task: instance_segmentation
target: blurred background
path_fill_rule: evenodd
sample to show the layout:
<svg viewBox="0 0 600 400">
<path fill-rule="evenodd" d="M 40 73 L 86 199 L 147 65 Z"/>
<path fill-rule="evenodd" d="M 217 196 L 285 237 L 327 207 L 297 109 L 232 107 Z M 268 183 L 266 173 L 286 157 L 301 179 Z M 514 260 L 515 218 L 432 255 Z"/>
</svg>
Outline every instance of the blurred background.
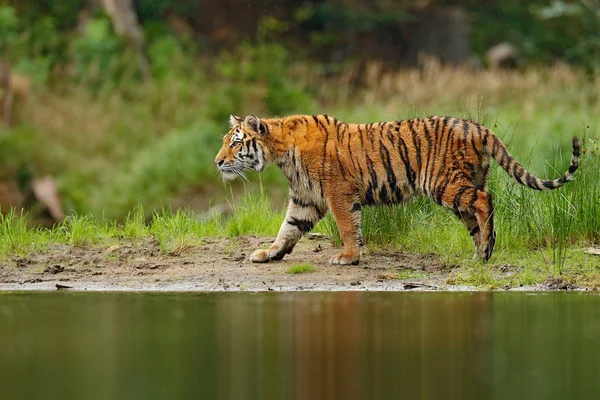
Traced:
<svg viewBox="0 0 600 400">
<path fill-rule="evenodd" d="M 0 10 L 0 209 L 25 208 L 34 223 L 50 225 L 74 213 L 121 219 L 139 203 L 148 214 L 161 207 L 191 207 L 197 214 L 228 212 L 237 195 L 262 188 L 282 207 L 288 185 L 274 166 L 259 176 L 251 174 L 249 183 L 222 184 L 212 161 L 228 128 L 228 115 L 253 113 L 260 116 L 326 113 L 352 123 L 399 119 L 428 114 L 447 114 L 478 119 L 515 147 L 510 150 L 537 173 L 556 174 L 543 159 L 561 149 L 569 159 L 569 136 L 582 134 L 594 144 L 599 119 L 600 2 L 596 0 L 438 0 L 263 0 L 182 1 L 176 0 L 2 0 Z"/>
</svg>

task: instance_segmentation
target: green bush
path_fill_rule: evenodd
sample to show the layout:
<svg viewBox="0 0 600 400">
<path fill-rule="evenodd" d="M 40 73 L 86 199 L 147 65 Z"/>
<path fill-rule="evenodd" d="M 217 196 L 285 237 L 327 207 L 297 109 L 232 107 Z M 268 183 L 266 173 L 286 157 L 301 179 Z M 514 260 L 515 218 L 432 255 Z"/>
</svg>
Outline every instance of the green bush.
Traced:
<svg viewBox="0 0 600 400">
<path fill-rule="evenodd" d="M 274 32 L 280 32 L 286 29 L 286 25 L 273 18 L 265 18 L 259 25 L 256 43 L 247 41 L 237 46 L 233 52 L 223 52 L 213 66 L 221 89 L 209 93 L 207 101 L 207 113 L 215 120 L 223 121 L 230 113 L 241 113 L 246 104 L 252 104 L 251 112 L 258 113 L 256 103 L 271 115 L 283 115 L 291 113 L 306 113 L 311 106 L 311 96 L 290 73 L 292 54 L 285 46 L 270 39 Z"/>
<path fill-rule="evenodd" d="M 110 21 L 105 18 L 95 18 L 87 22 L 85 31 L 83 35 L 73 40 L 73 56 L 78 77 L 81 79 L 88 79 L 98 84 L 114 77 L 118 56 L 122 50 L 122 43 L 113 33 Z"/>
<path fill-rule="evenodd" d="M 0 53 L 5 53 L 9 48 L 13 46 L 17 38 L 17 30 L 19 23 L 18 19 L 13 8 L 9 6 L 0 6 Z"/>
</svg>

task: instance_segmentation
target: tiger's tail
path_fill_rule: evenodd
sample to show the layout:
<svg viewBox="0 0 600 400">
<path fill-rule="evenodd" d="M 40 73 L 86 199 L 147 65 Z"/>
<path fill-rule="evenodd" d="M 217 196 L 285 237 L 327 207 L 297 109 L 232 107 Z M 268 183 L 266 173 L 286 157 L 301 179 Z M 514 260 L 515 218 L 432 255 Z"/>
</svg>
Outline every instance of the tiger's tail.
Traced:
<svg viewBox="0 0 600 400">
<path fill-rule="evenodd" d="M 552 180 L 544 180 L 535 176 L 525 169 L 520 164 L 508 151 L 502 142 L 494 135 L 494 140 L 488 143 L 486 150 L 507 173 L 519 183 L 535 190 L 551 190 L 559 188 L 569 181 L 573 180 L 574 176 L 579 164 L 580 148 L 580 143 L 578 137 L 573 137 L 573 141 L 572 160 L 569 169 L 559 178 Z"/>
</svg>

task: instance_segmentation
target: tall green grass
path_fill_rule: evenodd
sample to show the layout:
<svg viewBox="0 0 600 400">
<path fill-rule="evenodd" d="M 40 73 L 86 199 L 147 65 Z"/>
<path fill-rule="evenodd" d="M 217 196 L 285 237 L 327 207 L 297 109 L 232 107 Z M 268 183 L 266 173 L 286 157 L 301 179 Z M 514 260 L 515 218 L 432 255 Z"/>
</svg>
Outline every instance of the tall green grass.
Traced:
<svg viewBox="0 0 600 400">
<path fill-rule="evenodd" d="M 50 239 L 50 232 L 42 228 L 27 228 L 26 219 L 22 214 L 17 214 L 13 208 L 5 214 L 0 213 L 0 254 L 6 256 L 14 256 L 21 257 L 32 251 L 39 250 L 45 247 Z"/>
<path fill-rule="evenodd" d="M 233 204 L 234 212 L 233 217 L 226 223 L 225 230 L 228 236 L 239 236 L 244 234 L 265 235 L 276 235 L 281 224 L 284 216 L 282 209 L 278 210 L 273 207 L 269 198 L 263 190 L 258 194 L 246 194 L 239 203 Z"/>
<path fill-rule="evenodd" d="M 136 239 L 153 238 L 157 240 L 160 250 L 166 253 L 180 253 L 191 247 L 201 244 L 204 237 L 235 237 L 243 235 L 276 235 L 283 218 L 283 206 L 278 209 L 273 207 L 267 195 L 263 192 L 248 192 L 234 205 L 235 211 L 228 219 L 219 214 L 206 218 L 202 218 L 189 209 L 172 210 L 165 208 L 149 215 L 140 205 L 133 208 L 124 221 L 93 218 L 91 215 L 75 215 L 71 216 L 51 230 L 40 228 L 31 228 L 27 226 L 27 218 L 23 215 L 17 214 L 13 208 L 7 214 L 0 214 L 0 257 L 23 256 L 39 250 L 51 243 L 73 246 L 106 246 L 114 244 L 124 239 Z"/>
</svg>

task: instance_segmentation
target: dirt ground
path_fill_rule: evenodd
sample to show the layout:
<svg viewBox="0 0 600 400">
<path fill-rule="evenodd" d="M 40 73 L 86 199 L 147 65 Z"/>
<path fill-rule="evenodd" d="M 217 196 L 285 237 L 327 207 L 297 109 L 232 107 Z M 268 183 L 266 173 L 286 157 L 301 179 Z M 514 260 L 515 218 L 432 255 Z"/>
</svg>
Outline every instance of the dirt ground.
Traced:
<svg viewBox="0 0 600 400">
<path fill-rule="evenodd" d="M 255 264 L 247 260 L 252 251 L 271 242 L 274 238 L 242 237 L 235 239 L 208 239 L 200 246 L 181 249 L 175 253 L 167 254 L 161 252 L 155 239 L 128 240 L 108 248 L 84 247 L 72 247 L 65 245 L 54 245 L 42 252 L 23 258 L 14 258 L 0 265 L 0 290 L 55 289 L 59 288 L 81 290 L 169 290 L 225 291 L 306 290 L 405 290 L 409 289 L 434 290 L 444 286 L 452 267 L 439 262 L 436 256 L 401 253 L 366 253 L 358 266 L 333 266 L 328 263 L 329 258 L 338 252 L 326 239 L 311 240 L 303 238 L 293 252 L 280 261 L 266 264 Z M 308 261 L 314 265 L 315 272 L 295 274 L 285 273 L 290 266 Z M 420 276 L 416 279 L 397 279 L 403 270 L 406 276 Z"/>
<path fill-rule="evenodd" d="M 162 253 L 155 239 L 124 240 L 121 244 L 106 248 L 54 245 L 43 251 L 28 257 L 16 258 L 0 264 L 0 290 L 122 290 L 183 291 L 288 291 L 311 290 L 315 291 L 346 290 L 471 290 L 474 288 L 450 286 L 447 282 L 456 266 L 443 264 L 435 255 L 386 252 L 366 252 L 358 266 L 335 266 L 328 263 L 329 258 L 338 252 L 327 239 L 302 239 L 291 254 L 287 255 L 284 260 L 265 264 L 254 264 L 247 259 L 253 251 L 271 242 L 274 238 L 242 237 L 234 239 L 206 239 L 203 245 L 179 249 L 171 254 Z M 285 273 L 291 265 L 311 262 L 315 268 L 314 272 L 295 274 Z"/>
</svg>

